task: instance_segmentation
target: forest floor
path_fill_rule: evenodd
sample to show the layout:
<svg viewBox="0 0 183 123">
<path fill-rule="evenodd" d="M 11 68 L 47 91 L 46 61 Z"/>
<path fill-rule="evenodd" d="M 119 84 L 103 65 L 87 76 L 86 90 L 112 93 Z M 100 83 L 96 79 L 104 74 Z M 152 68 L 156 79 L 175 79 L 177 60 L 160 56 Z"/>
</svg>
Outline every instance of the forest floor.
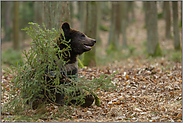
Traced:
<svg viewBox="0 0 183 123">
<path fill-rule="evenodd" d="M 100 99 L 101 104 L 100 108 L 93 104 L 90 108 L 73 107 L 73 112 L 66 118 L 63 114 L 58 117 L 53 117 L 53 114 L 58 113 L 58 106 L 54 106 L 53 104 L 49 104 L 42 113 L 48 117 L 30 118 L 41 111 L 32 110 L 30 109 L 26 117 L 30 117 L 27 120 L 10 112 L 1 112 L 1 118 L 2 122 L 24 122 L 28 121 L 35 122 L 182 122 L 182 64 L 180 59 L 177 60 L 176 53 L 181 53 L 181 51 L 173 51 L 173 39 L 166 40 L 165 35 L 165 23 L 163 19 L 158 19 L 158 26 L 159 42 L 163 52 L 163 57 L 150 58 L 145 55 L 145 48 L 144 41 L 146 41 L 146 30 L 144 27 L 144 12 L 141 10 L 142 4 L 136 1 L 137 5 L 135 12 L 135 22 L 130 24 L 127 30 L 128 44 L 137 48 L 135 50 L 132 55 L 128 49 L 124 49 L 119 53 L 110 57 L 106 53 L 107 44 L 109 35 L 109 32 L 105 31 L 100 31 L 100 36 L 102 43 L 96 47 L 97 52 L 96 53 L 97 57 L 100 61 L 97 67 L 81 69 L 79 69 L 79 77 L 84 76 L 89 79 L 97 77 L 104 73 L 110 75 L 115 72 L 118 71 L 110 81 L 118 87 L 118 89 L 109 91 L 97 90 L 97 94 Z M 5 76 L 5 71 L 2 69 L 1 82 L 4 86 L 11 86 L 9 82 L 10 82 L 12 76 Z M 7 101 L 8 95 L 8 90 L 5 90 L 5 94 L 1 96 L 1 105 Z M 74 24 L 73 28 L 79 29 L 79 23 L 77 19 L 73 19 Z M 5 42 L 2 46 L 2 50 L 3 50 L 12 45 Z M 25 50 L 30 48 L 28 44 L 31 41 L 25 41 L 26 46 Z M 108 22 L 102 22 L 105 26 L 109 27 L 110 23 Z M 4 89 L 1 85 L 1 92 Z M 119 39 L 122 40 L 122 34 Z"/>
</svg>

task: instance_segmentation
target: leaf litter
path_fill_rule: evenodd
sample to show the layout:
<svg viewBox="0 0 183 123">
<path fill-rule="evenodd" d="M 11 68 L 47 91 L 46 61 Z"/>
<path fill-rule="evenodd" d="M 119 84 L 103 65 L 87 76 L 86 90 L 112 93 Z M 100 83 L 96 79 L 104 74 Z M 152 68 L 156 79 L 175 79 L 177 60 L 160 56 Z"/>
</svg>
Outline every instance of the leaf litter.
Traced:
<svg viewBox="0 0 183 123">
<path fill-rule="evenodd" d="M 154 60 L 154 62 L 150 62 L 146 60 L 143 56 L 137 56 L 136 59 L 129 59 L 122 61 L 115 61 L 115 62 L 103 67 L 79 69 L 79 77 L 85 77 L 90 80 L 100 76 L 100 75 L 104 73 L 110 75 L 116 71 L 119 71 L 114 76 L 111 82 L 119 88 L 116 90 L 106 91 L 99 89 L 96 92 L 100 100 L 101 104 L 100 108 L 94 105 L 88 108 L 76 107 L 70 106 L 74 109 L 70 116 L 66 118 L 63 116 L 68 112 L 64 112 L 61 115 L 58 110 L 58 106 L 51 104 L 46 105 L 45 109 L 36 111 L 31 109 L 26 112 L 27 116 L 31 117 L 36 114 L 41 113 L 45 116 L 38 119 L 31 119 L 31 122 L 182 122 L 182 64 L 178 62 L 169 61 L 164 59 Z M 136 2 L 136 19 L 137 23 L 133 23 L 128 27 L 127 32 L 129 38 L 128 43 L 137 46 L 136 52 L 141 52 L 141 47 L 144 47 L 142 41 L 146 41 L 146 30 L 142 27 L 144 27 L 144 14 L 142 14 L 142 2 Z M 6 76 L 4 70 L 1 71 L 1 105 L 8 101 L 8 87 L 13 86 L 10 82 L 12 76 Z M 162 49 L 173 49 L 172 41 L 165 40 L 164 35 L 165 24 L 164 20 L 158 20 L 159 41 Z M 17 120 L 13 117 L 19 117 L 10 112 L 1 112 L 1 118 L 2 122 L 13 122 L 17 121 L 22 122 L 27 122 L 24 120 Z M 102 50 L 100 56 L 105 55 L 105 51 L 107 46 L 107 41 L 108 33 L 101 32 L 102 46 Z M 79 26 L 78 25 L 78 21 L 74 19 L 75 25 Z M 58 114 L 59 116 L 55 118 L 54 115 Z"/>
<path fill-rule="evenodd" d="M 30 109 L 27 114 L 30 118 L 33 114 L 43 113 L 41 114 L 46 114 L 47 117 L 40 118 L 35 122 L 182 122 L 182 67 L 181 63 L 170 61 L 164 61 L 162 65 L 161 62 L 156 62 L 156 64 L 148 63 L 149 62 L 139 63 L 123 63 L 119 62 L 115 65 L 111 64 L 108 66 L 101 68 L 95 68 L 97 67 L 89 68 L 79 69 L 79 78 L 84 76 L 88 79 L 91 80 L 97 77 L 100 77 L 101 74 L 105 74 L 108 76 L 117 71 L 118 71 L 111 80 L 112 83 L 117 86 L 118 89 L 107 91 L 100 89 L 98 89 L 96 93 L 100 99 L 101 103 L 100 107 L 93 105 L 87 108 L 69 106 L 74 109 L 68 118 L 64 117 L 65 112 L 57 117 L 57 120 L 53 118 L 54 114 L 58 114 L 58 106 L 51 104 L 46 105 L 45 110 L 37 111 Z M 6 85 L 6 88 L 11 85 L 10 81 L 12 76 L 5 76 L 5 71 L 2 70 L 1 81 L 2 84 L 1 89 L 1 105 L 7 102 L 8 96 L 8 89 L 4 89 Z M 1 117 L 3 122 L 9 122 L 8 118 L 16 116 L 11 114 L 11 112 L 1 112 Z M 168 64 L 173 66 L 171 67 L 167 67 Z M 121 64 L 129 64 L 124 66 Z M 131 64 L 134 67 L 130 67 Z"/>
</svg>

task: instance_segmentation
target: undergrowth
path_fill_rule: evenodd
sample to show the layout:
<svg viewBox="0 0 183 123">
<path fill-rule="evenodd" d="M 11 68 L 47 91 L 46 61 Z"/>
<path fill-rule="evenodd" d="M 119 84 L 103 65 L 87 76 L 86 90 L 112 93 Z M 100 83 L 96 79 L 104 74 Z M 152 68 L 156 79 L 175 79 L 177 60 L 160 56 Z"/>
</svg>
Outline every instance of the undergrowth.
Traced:
<svg viewBox="0 0 183 123">
<path fill-rule="evenodd" d="M 68 100 L 76 99 L 84 104 L 84 97 L 88 92 L 94 96 L 96 105 L 100 107 L 100 101 L 98 97 L 95 93 L 99 88 L 105 90 L 113 90 L 110 88 L 116 89 L 116 87 L 110 82 L 115 73 L 109 76 L 105 75 L 106 74 L 102 75 L 98 78 L 94 78 L 93 80 L 88 80 L 85 78 L 80 78 L 76 79 L 75 77 L 65 78 L 73 84 L 60 84 L 63 78 L 60 70 L 65 70 L 64 65 L 69 61 L 63 61 L 63 57 L 70 54 L 68 52 L 72 50 L 69 45 L 69 41 L 62 40 L 61 43 L 65 44 L 67 47 L 63 49 L 60 49 L 55 40 L 60 36 L 60 31 L 64 38 L 63 30 L 57 31 L 53 28 L 52 30 L 46 29 L 45 25 L 43 24 L 42 28 L 36 23 L 29 22 L 31 26 L 24 29 L 29 36 L 33 39 L 30 50 L 26 51 L 23 51 L 24 59 L 25 60 L 21 60 L 14 65 L 7 69 L 7 74 L 12 74 L 13 76 L 10 85 L 14 85 L 9 87 L 9 98 L 8 102 L 2 105 L 2 111 L 7 111 L 13 114 L 26 115 L 28 111 L 33 107 L 27 104 L 28 101 L 36 99 L 35 95 L 40 97 L 44 96 L 39 93 L 44 90 L 48 93 L 48 97 L 52 99 L 53 105 L 56 98 L 54 94 L 50 92 L 50 87 L 54 87 L 55 91 L 60 93 L 64 93 Z M 68 111 L 69 106 L 64 105 L 64 106 L 60 105 L 58 113 L 62 115 L 54 114 L 61 118 L 63 113 Z M 77 97 L 73 94 L 78 89 L 83 93 Z M 62 66 L 58 66 L 55 61 L 62 63 Z M 49 81 L 45 79 L 47 77 L 54 78 Z M 44 117 L 46 112 L 44 112 L 40 117 Z M 71 112 L 65 113 L 68 114 L 72 113 L 71 109 Z M 7 88 L 5 88 L 3 92 L 4 93 Z M 58 56 L 55 54 L 58 53 Z"/>
<path fill-rule="evenodd" d="M 11 49 L 6 50 L 2 51 L 2 52 L 1 56 L 2 54 L 1 60 L 2 64 L 14 65 L 15 64 L 21 60 L 22 60 L 22 56 L 20 51 L 18 51 Z"/>
</svg>

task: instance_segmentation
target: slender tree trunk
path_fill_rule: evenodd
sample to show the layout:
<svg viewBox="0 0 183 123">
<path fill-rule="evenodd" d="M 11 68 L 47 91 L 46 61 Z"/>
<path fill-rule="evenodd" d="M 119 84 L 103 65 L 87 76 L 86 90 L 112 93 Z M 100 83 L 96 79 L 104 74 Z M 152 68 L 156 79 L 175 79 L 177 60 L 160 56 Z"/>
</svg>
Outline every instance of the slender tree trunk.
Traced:
<svg viewBox="0 0 183 123">
<path fill-rule="evenodd" d="M 71 24 L 71 18 L 70 10 L 70 6 L 68 1 L 65 1 L 61 3 L 61 7 L 62 5 L 61 10 L 62 10 L 61 15 L 61 22 L 62 24 L 65 20 L 66 21 Z M 71 26 L 72 26 L 73 25 L 71 25 Z"/>
<path fill-rule="evenodd" d="M 101 1 L 101 10 L 104 16 L 104 17 L 109 16 L 110 15 L 111 5 L 111 1 Z M 105 18 L 105 19 L 106 19 L 107 18 Z"/>
<path fill-rule="evenodd" d="M 79 3 L 79 12 L 78 10 L 79 14 L 80 26 L 80 31 L 85 33 L 86 21 L 86 8 L 87 10 L 86 5 L 86 1 L 78 1 Z"/>
<path fill-rule="evenodd" d="M 42 17 L 43 11 L 43 2 L 41 1 L 35 1 L 34 4 L 34 22 L 39 23 L 37 24 L 42 25 L 42 23 L 43 15 Z"/>
<path fill-rule="evenodd" d="M 135 2 L 133 1 L 131 1 L 131 10 L 132 14 L 131 21 L 133 22 L 135 18 L 135 14 L 134 10 L 135 6 Z"/>
<path fill-rule="evenodd" d="M 146 14 L 147 18 L 146 16 L 147 21 L 146 19 L 147 24 L 146 22 L 147 26 L 146 24 L 147 28 L 147 51 L 149 55 L 154 56 L 161 56 L 162 52 L 161 51 L 160 46 L 158 42 L 158 32 L 157 17 L 157 5 L 155 1 L 150 1 L 152 2 L 145 2 L 146 10 L 144 11 L 148 12 Z"/>
<path fill-rule="evenodd" d="M 97 9 L 98 13 L 96 14 L 98 14 L 97 21 L 98 26 L 97 27 L 97 33 L 96 31 L 97 35 L 97 39 L 96 40 L 98 43 L 101 42 L 100 36 L 98 35 L 100 35 L 100 31 L 101 19 L 102 18 L 101 15 L 102 15 L 101 12 L 101 3 L 103 2 L 100 1 L 98 2 L 97 3 Z"/>
<path fill-rule="evenodd" d="M 87 10 L 86 3 L 88 2 L 84 1 L 78 1 L 78 13 L 80 24 L 80 31 L 86 34 L 86 10 L 87 12 L 86 8 Z M 84 54 L 83 54 L 78 57 L 81 61 L 83 58 Z"/>
<path fill-rule="evenodd" d="M 13 46 L 14 50 L 20 50 L 20 46 L 19 35 L 19 3 L 20 2 L 16 1 L 12 3 L 14 4 L 13 11 Z"/>
<path fill-rule="evenodd" d="M 97 25 L 98 27 L 97 20 L 98 16 L 97 3 L 96 1 L 89 1 L 91 2 L 87 2 L 87 7 L 86 22 L 86 34 L 88 37 L 95 38 L 96 40 L 97 36 Z M 92 67 L 96 66 L 96 62 L 95 53 L 96 48 L 95 47 L 97 46 L 94 46 L 91 51 L 89 51 L 85 53 L 84 52 L 83 60 L 83 64 L 86 66 Z"/>
<path fill-rule="evenodd" d="M 43 22 L 46 26 L 48 29 L 54 28 L 53 27 L 52 19 L 55 19 L 52 17 L 53 13 L 52 12 L 54 11 L 51 11 L 51 7 L 53 3 L 52 3 L 48 1 L 43 1 Z"/>
<path fill-rule="evenodd" d="M 69 23 L 71 22 L 70 15 L 70 13 L 69 2 L 63 1 L 65 2 L 57 1 L 50 1 L 52 2 L 47 1 L 43 1 L 43 21 L 48 29 L 55 28 L 57 30 L 59 30 L 61 28 L 61 24 L 65 21 L 67 21 Z"/>
<path fill-rule="evenodd" d="M 173 35 L 174 43 L 174 49 L 179 50 L 180 50 L 180 38 L 179 33 L 178 18 L 178 2 L 177 1 L 173 1 L 172 3 L 173 15 L 173 31 L 174 37 Z"/>
<path fill-rule="evenodd" d="M 72 18 L 73 19 L 74 18 L 74 14 L 73 1 L 69 1 L 69 5 L 70 13 L 70 25 L 73 26 Z"/>
<path fill-rule="evenodd" d="M 12 27 L 11 29 L 12 24 L 11 19 L 11 5 L 10 7 L 11 3 L 10 1 L 5 1 L 7 2 L 3 2 L 3 5 L 5 6 L 2 7 L 3 9 L 2 13 L 4 18 L 4 23 L 3 26 L 4 24 L 3 28 L 4 26 L 5 37 L 1 40 L 4 41 L 10 41 L 11 39 L 11 35 Z"/>
<path fill-rule="evenodd" d="M 124 1 L 122 2 L 121 3 L 121 30 L 123 38 L 122 39 L 122 47 L 125 48 L 127 47 L 127 40 L 126 36 L 127 22 L 127 15 L 128 17 L 127 12 L 127 5 L 128 3 Z"/>
<path fill-rule="evenodd" d="M 180 22 L 180 26 L 182 29 L 182 4 L 183 6 L 182 2 L 182 0 L 180 5 L 181 9 L 181 13 Z"/>
<path fill-rule="evenodd" d="M 144 0 L 143 3 L 143 7 L 145 15 L 145 26 L 147 29 L 147 22 L 148 18 L 146 17 L 148 17 L 147 13 L 146 9 L 147 10 L 146 6 L 146 2 Z"/>
<path fill-rule="evenodd" d="M 112 51 L 119 50 L 119 35 L 121 30 L 120 26 L 121 28 L 121 18 L 118 14 L 120 10 L 120 2 L 116 2 L 112 1 L 112 5 L 111 18 L 111 24 L 109 36 L 109 40 L 108 43 L 109 41 L 109 46 L 108 53 L 110 53 Z"/>
<path fill-rule="evenodd" d="M 164 1 L 165 14 L 166 28 L 166 34 L 165 34 L 167 39 L 170 39 L 171 35 L 171 19 L 170 10 L 170 6 L 169 1 Z"/>
</svg>

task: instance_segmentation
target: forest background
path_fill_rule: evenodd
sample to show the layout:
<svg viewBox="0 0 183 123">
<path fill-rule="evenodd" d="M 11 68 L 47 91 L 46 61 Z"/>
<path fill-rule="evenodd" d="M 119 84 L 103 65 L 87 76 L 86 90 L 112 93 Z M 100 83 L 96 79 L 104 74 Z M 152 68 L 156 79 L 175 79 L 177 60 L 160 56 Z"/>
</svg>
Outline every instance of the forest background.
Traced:
<svg viewBox="0 0 183 123">
<path fill-rule="evenodd" d="M 150 95 L 148 100 L 146 96 L 141 96 L 140 100 L 135 97 L 119 95 L 116 91 L 112 99 L 107 96 L 114 93 L 105 93 L 105 96 L 101 96 L 101 101 L 106 102 L 103 106 L 108 106 L 107 110 L 102 110 L 101 117 L 97 120 L 95 118 L 94 112 L 92 109 L 88 111 L 84 109 L 81 110 L 87 114 L 81 114 L 86 121 L 103 121 L 103 113 L 110 117 L 109 119 L 105 119 L 104 121 L 133 121 L 137 122 L 144 121 L 175 121 L 182 122 L 181 104 L 182 100 L 182 62 L 182 1 L 153 1 L 149 2 L 141 1 L 127 1 L 114 2 L 110 1 L 102 2 L 97 1 L 97 2 L 62 1 L 52 2 L 45 1 L 41 2 L 36 1 L 16 2 L 6 1 L 1 1 L 1 67 L 2 75 L 6 68 L 22 59 L 22 51 L 30 49 L 30 44 L 32 40 L 22 29 L 28 26 L 28 22 L 32 22 L 40 24 L 45 23 L 48 29 L 54 28 L 58 30 L 64 21 L 68 21 L 71 25 L 72 28 L 79 30 L 97 41 L 96 46 L 89 52 L 79 57 L 86 70 L 80 69 L 79 73 L 90 78 L 98 76 L 101 71 L 109 74 L 118 71 L 122 74 L 117 74 L 115 77 L 122 87 L 125 94 L 133 95 L 135 85 L 132 80 L 136 79 L 144 81 L 147 76 L 141 76 L 138 78 L 136 74 L 140 71 L 143 73 L 146 69 L 151 72 L 146 74 L 152 77 L 155 84 L 143 83 L 139 83 L 138 87 L 143 91 L 144 88 L 151 88 L 145 95 Z M 141 99 L 150 101 L 150 107 L 146 108 L 147 112 L 142 114 L 141 113 L 146 111 L 141 106 L 135 108 L 132 106 L 133 100 L 140 102 Z M 116 112 L 113 114 L 113 109 L 118 110 L 115 105 L 119 103 L 114 99 L 119 99 L 122 103 L 125 99 L 129 104 L 119 104 L 124 106 L 122 112 L 127 115 L 122 116 Z M 160 95 L 156 96 L 156 92 L 150 92 L 150 90 L 164 89 L 170 99 L 165 99 Z M 60 121 L 83 121 L 74 115 L 71 119 L 66 119 L 60 118 Z M 2 84 L 7 83 L 11 78 L 1 75 Z M 151 108 L 156 106 L 162 107 L 157 110 L 162 108 L 162 112 Z M 152 100 L 158 100 L 158 102 L 154 104 Z M 166 105 L 160 105 L 165 100 Z M 50 121 L 49 117 L 48 119 L 42 119 L 40 120 Z M 6 98 L 4 97 L 1 102 L 2 104 Z M 87 118 L 92 113 L 92 118 Z M 161 113 L 166 109 L 167 113 Z M 167 76 L 164 78 L 159 79 L 162 76 Z M 170 106 L 168 101 L 172 101 Z M 97 107 L 96 111 L 100 110 Z"/>
</svg>

